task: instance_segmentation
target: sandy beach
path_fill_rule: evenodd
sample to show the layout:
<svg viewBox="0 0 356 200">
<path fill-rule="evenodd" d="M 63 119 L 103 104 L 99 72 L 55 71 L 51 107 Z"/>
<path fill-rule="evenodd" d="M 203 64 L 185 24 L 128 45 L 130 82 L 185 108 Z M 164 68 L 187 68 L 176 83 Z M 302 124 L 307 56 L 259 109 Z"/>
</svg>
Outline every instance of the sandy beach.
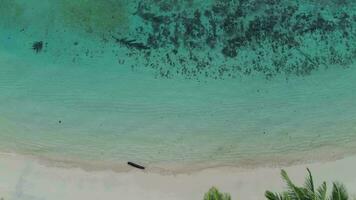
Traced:
<svg viewBox="0 0 356 200">
<path fill-rule="evenodd" d="M 233 199 L 249 199 L 253 200 L 264 199 L 264 193 L 266 189 L 278 191 L 284 188 L 283 183 L 280 178 L 280 167 L 246 169 L 227 167 L 207 169 L 190 173 L 183 173 L 171 175 L 155 173 L 133 169 L 128 172 L 98 171 L 88 171 L 78 168 L 64 168 L 44 165 L 34 159 L 27 158 L 19 155 L 5 154 L 0 154 L 0 196 L 7 200 L 18 200 L 22 199 L 31 200 L 40 200 L 44 199 L 57 200 L 76 200 L 80 199 L 91 200 L 104 199 L 109 200 L 113 199 L 148 200 L 198 200 L 203 198 L 203 194 L 212 186 L 219 187 L 221 191 L 231 193 Z M 341 160 L 283 167 L 297 183 L 302 183 L 306 173 L 305 168 L 309 167 L 313 173 L 317 184 L 324 180 L 329 182 L 334 181 L 340 181 L 345 184 L 352 195 L 356 193 L 356 176 L 354 176 L 354 167 L 356 164 L 356 157 L 348 157 Z"/>
</svg>

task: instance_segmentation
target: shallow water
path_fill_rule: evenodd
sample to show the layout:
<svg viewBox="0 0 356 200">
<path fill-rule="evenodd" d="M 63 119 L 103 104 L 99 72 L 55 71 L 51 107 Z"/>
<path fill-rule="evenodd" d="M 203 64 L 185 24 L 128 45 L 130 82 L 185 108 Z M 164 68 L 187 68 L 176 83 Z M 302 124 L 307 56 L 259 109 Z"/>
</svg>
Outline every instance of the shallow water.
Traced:
<svg viewBox="0 0 356 200">
<path fill-rule="evenodd" d="M 302 1 L 290 5 L 276 1 L 232 1 L 231 5 L 224 1 L 201 2 L 197 1 L 134 1 L 130 2 L 105 0 L 100 5 L 94 1 L 78 1 L 69 4 L 66 0 L 38 1 L 0 0 L 0 138 L 0 150 L 32 155 L 57 160 L 63 159 L 113 163 L 123 163 L 129 160 L 151 165 L 162 165 L 170 163 L 186 166 L 194 164 L 217 165 L 230 165 L 284 163 L 313 159 L 325 159 L 356 152 L 356 73 L 355 69 L 356 49 L 356 25 L 355 3 L 351 1 L 336 2 Z M 35 42 L 42 44 L 42 48 L 36 48 Z"/>
</svg>

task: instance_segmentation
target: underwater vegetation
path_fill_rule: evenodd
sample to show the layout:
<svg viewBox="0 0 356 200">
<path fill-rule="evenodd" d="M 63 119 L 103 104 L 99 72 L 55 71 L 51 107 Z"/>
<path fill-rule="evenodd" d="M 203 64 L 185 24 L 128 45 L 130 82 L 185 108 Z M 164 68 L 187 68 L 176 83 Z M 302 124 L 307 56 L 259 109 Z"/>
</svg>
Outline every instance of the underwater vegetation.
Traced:
<svg viewBox="0 0 356 200">
<path fill-rule="evenodd" d="M 102 34 L 120 31 L 120 29 L 124 29 L 127 24 L 127 19 L 128 15 L 126 6 L 125 1 L 121 0 L 77 0 L 74 1 L 70 0 L 59 0 L 59 6 L 60 14 L 66 24 L 74 27 L 83 29 L 87 32 L 92 33 L 98 33 Z"/>
<path fill-rule="evenodd" d="M 44 44 L 43 46 L 43 41 L 37 41 L 39 42 L 34 42 L 32 46 L 32 49 L 37 53 L 41 52 L 43 48 Z"/>
<path fill-rule="evenodd" d="M 0 0 L 0 23 L 4 23 L 6 25 L 11 26 L 12 24 L 16 24 L 23 20 L 22 18 L 24 13 L 24 7 L 15 0 Z"/>
<path fill-rule="evenodd" d="M 52 20 L 56 22 L 55 30 L 40 30 L 43 32 L 56 34 L 84 32 L 99 39 L 96 46 L 103 49 L 78 48 L 83 52 L 72 52 L 73 60 L 79 59 L 77 55 L 83 55 L 90 58 L 96 57 L 95 53 L 103 55 L 107 52 L 115 52 L 112 56 L 115 61 L 119 61 L 118 65 L 125 63 L 133 63 L 130 69 L 151 68 L 157 78 L 166 78 L 183 77 L 187 79 L 223 79 L 257 75 L 269 79 L 279 76 L 287 77 L 294 76 L 307 76 L 318 70 L 326 70 L 334 67 L 347 68 L 355 64 L 356 54 L 356 2 L 349 0 L 329 0 L 325 1 L 317 0 L 308 1 L 302 0 L 293 1 L 271 0 L 215 0 L 211 1 L 191 0 L 137 0 L 133 1 L 121 0 L 104 0 L 100 1 L 90 0 L 54 0 L 47 3 L 50 8 L 42 8 L 41 12 L 47 12 L 46 16 L 53 15 Z M 23 18 L 24 10 L 31 14 L 34 5 L 28 4 L 26 8 L 19 0 L 0 0 L 0 16 L 5 15 L 0 20 L 15 24 Z M 52 22 L 41 22 L 37 21 L 33 24 L 42 23 L 52 26 Z M 134 62 L 124 62 L 130 58 Z M 44 38 L 36 38 L 36 40 L 47 40 Z M 114 45 L 116 49 L 110 49 Z"/>
<path fill-rule="evenodd" d="M 178 74 L 187 78 L 208 77 L 218 79 L 255 74 L 261 74 L 269 79 L 279 74 L 303 76 L 310 75 L 313 71 L 333 65 L 347 67 L 354 63 L 356 56 L 356 33 L 355 29 L 356 15 L 350 12 L 349 8 L 355 8 L 355 3 L 346 1 L 339 3 L 337 9 L 333 9 L 334 1 L 324 2 L 313 2 L 270 0 L 243 0 L 235 1 L 217 0 L 210 4 L 188 10 L 177 9 L 173 2 L 170 7 L 162 6 L 162 4 L 148 1 L 140 1 L 136 14 L 145 22 L 146 26 L 140 28 L 148 31 L 137 35 L 146 39 L 146 45 L 155 51 L 149 51 L 146 65 L 157 70 L 159 76 L 169 78 Z M 159 62 L 155 62 L 151 57 L 160 57 Z"/>
<path fill-rule="evenodd" d="M 39 0 L 34 0 L 29 2 L 18 0 L 0 0 L 0 20 L 7 20 L 8 23 L 16 24 L 21 21 L 22 22 L 26 21 L 30 27 L 39 24 L 43 24 L 54 23 L 49 20 L 54 20 L 61 23 L 61 27 L 64 28 L 68 26 L 76 29 L 83 30 L 88 33 L 97 33 L 101 34 L 108 33 L 117 32 L 124 29 L 127 24 L 128 11 L 126 0 L 103 0 L 99 1 L 91 0 L 78 0 L 74 1 L 66 0 L 56 0 L 43 2 Z M 29 20 L 25 20 L 24 13 Z"/>
</svg>

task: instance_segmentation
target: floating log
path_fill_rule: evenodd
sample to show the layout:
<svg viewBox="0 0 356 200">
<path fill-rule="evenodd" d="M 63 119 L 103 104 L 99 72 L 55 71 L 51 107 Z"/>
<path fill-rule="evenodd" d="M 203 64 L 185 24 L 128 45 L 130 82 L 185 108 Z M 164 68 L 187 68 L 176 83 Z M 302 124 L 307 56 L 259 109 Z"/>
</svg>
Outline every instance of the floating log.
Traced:
<svg viewBox="0 0 356 200">
<path fill-rule="evenodd" d="M 127 164 L 133 167 L 144 170 L 145 168 L 145 167 L 138 164 L 132 162 L 128 162 Z"/>
</svg>

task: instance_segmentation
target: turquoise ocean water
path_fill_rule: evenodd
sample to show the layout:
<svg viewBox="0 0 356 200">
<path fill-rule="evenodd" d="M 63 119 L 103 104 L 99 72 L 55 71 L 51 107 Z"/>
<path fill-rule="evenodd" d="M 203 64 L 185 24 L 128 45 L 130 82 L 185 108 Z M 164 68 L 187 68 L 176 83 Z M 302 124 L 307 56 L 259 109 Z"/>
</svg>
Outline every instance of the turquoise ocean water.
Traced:
<svg viewBox="0 0 356 200">
<path fill-rule="evenodd" d="M 88 162 L 104 165 L 118 166 L 130 160 L 150 166 L 178 165 L 184 168 L 193 166 L 285 164 L 307 160 L 330 159 L 356 152 L 356 8 L 355 1 L 339 0 L 318 1 L 242 0 L 189 1 L 177 0 L 158 1 L 92 0 L 26 0 L 0 0 L 0 151 L 30 155 L 52 160 L 77 163 Z"/>
</svg>

